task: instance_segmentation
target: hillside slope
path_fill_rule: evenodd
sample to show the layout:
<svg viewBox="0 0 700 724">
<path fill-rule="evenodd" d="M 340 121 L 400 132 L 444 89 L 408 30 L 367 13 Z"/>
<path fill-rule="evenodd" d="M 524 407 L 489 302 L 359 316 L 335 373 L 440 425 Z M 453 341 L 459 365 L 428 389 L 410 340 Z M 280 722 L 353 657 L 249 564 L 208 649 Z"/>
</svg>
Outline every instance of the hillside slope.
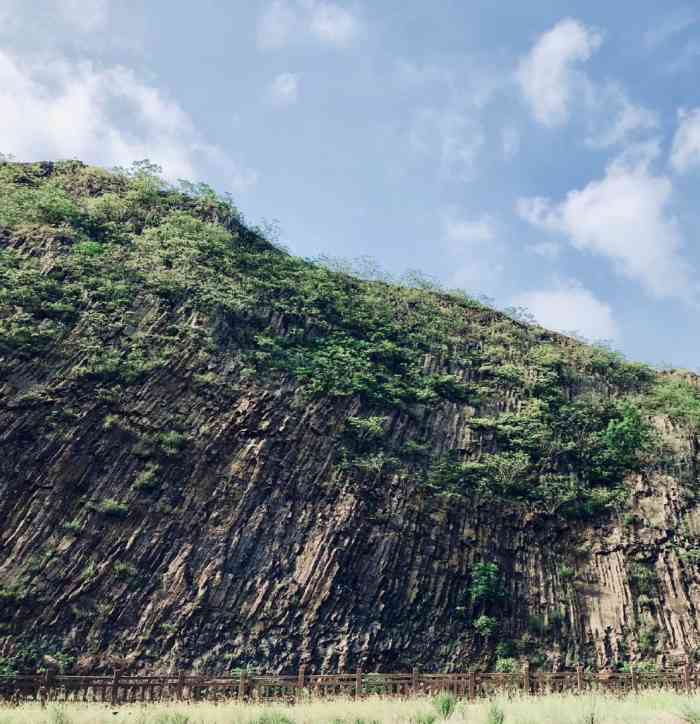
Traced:
<svg viewBox="0 0 700 724">
<path fill-rule="evenodd" d="M 545 667 L 655 662 L 663 655 L 695 652 L 700 643 L 695 607 L 699 605 L 700 511 L 696 497 L 700 399 L 691 376 L 662 375 L 610 352 L 511 319 L 465 296 L 365 281 L 287 255 L 243 224 L 232 204 L 203 186 L 168 187 L 145 165 L 113 173 L 71 162 L 0 165 L 0 670 L 31 669 L 45 652 L 93 669 L 125 657 L 134 668 L 224 671 L 249 664 L 273 671 L 324 670 L 464 669 L 469 665 L 509 667 L 519 655 Z"/>
</svg>

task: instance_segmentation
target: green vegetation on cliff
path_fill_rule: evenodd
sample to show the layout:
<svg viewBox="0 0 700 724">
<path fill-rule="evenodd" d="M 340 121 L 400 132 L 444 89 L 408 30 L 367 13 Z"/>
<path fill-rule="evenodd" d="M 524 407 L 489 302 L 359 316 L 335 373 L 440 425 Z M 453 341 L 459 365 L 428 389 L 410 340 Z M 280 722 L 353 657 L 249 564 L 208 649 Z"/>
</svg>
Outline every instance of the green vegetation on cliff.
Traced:
<svg viewBox="0 0 700 724">
<path fill-rule="evenodd" d="M 145 162 L 114 173 L 72 162 L 0 165 L 0 573 L 0 670 L 31 668 L 44 653 L 74 657 L 133 654 L 142 665 L 294 667 L 302 660 L 320 668 L 362 664 L 400 668 L 479 660 L 509 671 L 517 655 L 542 664 L 547 651 L 574 661 L 649 655 L 667 645 L 697 647 L 691 617 L 674 627 L 660 613 L 681 595 L 692 596 L 700 545 L 700 512 L 695 511 L 700 398 L 693 375 L 659 373 L 602 347 L 565 337 L 419 279 L 402 284 L 345 273 L 332 263 L 295 258 L 245 224 L 232 202 L 200 184 L 169 185 Z M 602 610 L 586 598 L 626 588 L 630 603 Z M 299 640 L 286 639 L 292 620 Z"/>
<path fill-rule="evenodd" d="M 514 320 L 463 294 L 363 280 L 287 254 L 244 225 L 233 203 L 201 185 L 168 186 L 146 162 L 112 173 L 73 162 L 28 165 L 0 164 L 0 369 L 6 376 L 21 359 L 33 359 L 37 365 L 66 365 L 66 384 L 89 385 L 104 397 L 144 381 L 150 373 L 184 363 L 190 367 L 194 383 L 217 394 L 227 394 L 227 385 L 256 380 L 293 378 L 304 396 L 360 399 L 364 417 L 349 418 L 347 434 L 339 438 L 339 466 L 376 474 L 400 470 L 441 494 L 493 496 L 525 501 L 544 510 L 583 516 L 625 502 L 624 476 L 652 463 L 659 444 L 648 417 L 659 410 L 696 429 L 700 423 L 700 399 L 692 385 L 678 379 L 658 381 L 654 372 L 602 347 L 589 346 Z M 410 415 L 428 405 L 446 405 L 466 404 L 474 411 L 470 426 L 479 442 L 473 449 L 432 451 L 429 439 L 392 441 L 386 414 L 398 409 Z M 226 377 L 212 373 L 212 360 L 224 354 L 229 361 Z M 161 440 L 163 452 L 176 455 L 185 441 Z M 153 466 L 135 483 L 144 490 L 153 484 Z"/>
</svg>

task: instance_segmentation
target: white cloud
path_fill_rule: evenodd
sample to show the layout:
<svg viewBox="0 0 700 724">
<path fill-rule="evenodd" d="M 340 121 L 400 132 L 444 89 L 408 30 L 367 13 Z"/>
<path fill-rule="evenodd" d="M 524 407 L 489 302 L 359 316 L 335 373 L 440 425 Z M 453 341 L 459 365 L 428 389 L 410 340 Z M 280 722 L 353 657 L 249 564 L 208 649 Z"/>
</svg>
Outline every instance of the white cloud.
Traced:
<svg viewBox="0 0 700 724">
<path fill-rule="evenodd" d="M 470 114 L 450 109 L 425 108 L 419 111 L 414 118 L 410 132 L 410 143 L 414 151 L 439 159 L 441 168 L 446 173 L 462 177 L 471 175 L 477 155 L 484 143 L 484 135 L 479 123 Z"/>
<path fill-rule="evenodd" d="M 0 51 L 0 141 L 3 152 L 12 154 L 21 160 L 38 160 L 60 158 L 75 158 L 105 166 L 122 165 L 147 157 L 161 165 L 169 178 L 195 178 L 203 165 L 219 168 L 234 191 L 254 184 L 256 178 L 254 172 L 237 169 L 221 149 L 205 142 L 198 133 L 190 117 L 178 104 L 136 76 L 134 72 L 124 67 L 99 68 L 88 62 L 71 62 L 59 57 L 44 62 L 23 60 L 10 52 Z"/>
<path fill-rule="evenodd" d="M 678 112 L 678 127 L 675 134 L 672 147 L 670 160 L 673 167 L 677 172 L 685 172 L 694 167 L 700 166 L 700 107 L 689 111 L 681 108 Z"/>
<path fill-rule="evenodd" d="M 659 127 L 659 119 L 656 113 L 644 107 L 631 102 L 622 88 L 616 84 L 610 83 L 600 89 L 593 84 L 589 85 L 588 101 L 589 109 L 592 117 L 590 123 L 591 129 L 585 143 L 595 148 L 604 148 L 627 143 L 634 137 L 645 131 L 653 131 Z"/>
<path fill-rule="evenodd" d="M 333 2 L 326 0 L 274 0 L 259 18 L 257 29 L 257 41 L 259 49 L 268 50 L 282 48 L 294 42 L 313 40 L 323 44 L 343 48 L 348 47 L 360 34 L 361 24 L 357 16 L 349 10 Z"/>
<path fill-rule="evenodd" d="M 570 102 L 577 81 L 576 64 L 587 61 L 602 42 L 602 35 L 574 19 L 564 19 L 541 36 L 527 55 L 520 62 L 515 76 L 522 92 L 538 122 L 549 127 L 561 125 L 568 119 Z"/>
<path fill-rule="evenodd" d="M 322 42 L 341 47 L 348 47 L 359 33 L 360 27 L 358 19 L 348 10 L 330 2 L 316 2 L 311 4 L 310 15 L 309 19 L 311 32 Z"/>
<path fill-rule="evenodd" d="M 663 20 L 659 22 L 655 22 L 654 26 L 648 29 L 643 37 L 648 48 L 654 48 L 664 43 L 677 34 L 682 32 L 700 20 L 700 15 L 688 8 L 682 8 L 671 13 Z"/>
<path fill-rule="evenodd" d="M 287 106 L 295 103 L 298 99 L 298 75 L 290 73 L 282 73 L 275 77 L 269 90 L 269 97 L 272 104 L 279 106 Z"/>
<path fill-rule="evenodd" d="M 467 56 L 455 56 L 448 61 L 432 62 L 417 62 L 401 59 L 394 64 L 390 90 L 399 105 L 405 101 L 408 110 L 405 138 L 410 148 L 416 153 L 436 161 L 443 175 L 464 179 L 470 177 L 487 138 L 483 119 L 485 108 L 505 89 L 511 90 L 509 74 L 493 65 L 486 65 L 478 58 Z M 517 131 L 513 130 L 503 138 L 506 143 L 516 147 L 519 140 Z"/>
<path fill-rule="evenodd" d="M 445 218 L 445 236 L 448 241 L 458 244 L 469 244 L 480 243 L 490 241 L 494 238 L 495 234 L 494 222 L 488 215 L 484 215 L 478 218 L 469 220 L 449 218 Z"/>
<path fill-rule="evenodd" d="M 653 295 L 660 298 L 683 298 L 688 300 L 695 295 L 688 268 L 681 255 L 682 237 L 677 222 L 669 210 L 673 186 L 669 178 L 652 174 L 648 168 L 657 148 L 654 144 L 645 144 L 630 149 L 608 166 L 604 178 L 591 182 L 582 189 L 570 191 L 560 204 L 543 198 L 519 199 L 517 207 L 521 217 L 535 226 L 566 235 L 573 247 L 611 259 L 618 273 L 639 282 Z"/>
<path fill-rule="evenodd" d="M 566 282 L 557 282 L 552 288 L 532 291 L 517 296 L 513 301 L 514 306 L 525 306 L 542 326 L 561 332 L 576 332 L 590 339 L 613 339 L 619 335 L 618 327 L 614 319 L 610 306 L 600 300 L 590 291 L 577 282 L 570 280 Z"/>
</svg>

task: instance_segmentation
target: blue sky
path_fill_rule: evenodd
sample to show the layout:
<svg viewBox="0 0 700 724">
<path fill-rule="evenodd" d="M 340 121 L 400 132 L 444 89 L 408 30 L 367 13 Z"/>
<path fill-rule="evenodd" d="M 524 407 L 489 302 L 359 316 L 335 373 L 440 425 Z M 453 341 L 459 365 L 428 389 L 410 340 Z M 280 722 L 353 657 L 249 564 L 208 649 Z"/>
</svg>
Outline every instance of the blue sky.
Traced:
<svg viewBox="0 0 700 724">
<path fill-rule="evenodd" d="M 248 221 L 278 221 L 281 239 L 294 254 L 351 258 L 369 255 L 393 275 L 417 268 L 450 286 L 493 297 L 500 306 L 525 305 L 545 326 L 610 340 L 631 358 L 694 369 L 700 367 L 700 337 L 695 332 L 700 305 L 697 192 L 700 188 L 700 8 L 694 4 L 649 2 L 445 0 L 433 3 L 404 0 L 202 0 L 192 3 L 91 0 L 0 0 L 0 151 L 24 160 L 73 157 L 111 167 L 146 157 L 161 164 L 169 177 L 202 180 L 231 193 Z"/>
</svg>

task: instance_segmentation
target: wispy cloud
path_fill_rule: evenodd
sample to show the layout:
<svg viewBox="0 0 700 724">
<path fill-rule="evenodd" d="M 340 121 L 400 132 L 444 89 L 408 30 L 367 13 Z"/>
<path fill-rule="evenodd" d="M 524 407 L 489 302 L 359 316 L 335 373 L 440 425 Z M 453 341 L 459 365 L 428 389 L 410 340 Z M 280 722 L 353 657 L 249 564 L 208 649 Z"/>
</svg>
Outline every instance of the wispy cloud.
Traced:
<svg viewBox="0 0 700 724">
<path fill-rule="evenodd" d="M 298 100 L 299 84 L 299 79 L 298 75 L 287 72 L 279 74 L 275 77 L 269 89 L 268 94 L 271 103 L 276 106 L 281 107 L 292 105 Z"/>
<path fill-rule="evenodd" d="M 486 213 L 473 217 L 466 217 L 452 210 L 445 211 L 442 216 L 443 236 L 448 251 L 455 267 L 449 279 L 449 285 L 473 292 L 490 292 L 499 281 L 505 269 L 504 258 L 505 247 L 499 242 L 497 233 L 498 225 L 496 219 Z"/>
<path fill-rule="evenodd" d="M 529 250 L 537 255 L 549 260 L 555 260 L 560 256 L 562 249 L 561 244 L 553 241 L 542 241 L 528 245 Z"/>
<path fill-rule="evenodd" d="M 296 7 L 283 0 L 274 0 L 258 19 L 257 34 L 258 47 L 262 49 L 277 49 L 285 46 L 293 36 L 300 22 Z"/>
<path fill-rule="evenodd" d="M 110 11 L 109 0 L 53 0 L 53 4 L 66 22 L 83 32 L 94 32 L 106 28 Z"/>
<path fill-rule="evenodd" d="M 258 47 L 263 50 L 280 49 L 295 42 L 306 41 L 314 41 L 324 45 L 340 48 L 348 48 L 362 32 L 362 23 L 354 12 L 336 3 L 325 0 L 273 0 L 259 17 L 257 29 L 257 39 Z"/>
<path fill-rule="evenodd" d="M 576 19 L 564 19 L 540 37 L 526 56 L 521 59 L 515 76 L 523 95 L 537 121 L 545 126 L 552 127 L 563 125 L 569 117 L 570 105 L 575 88 L 579 80 L 576 69 L 578 65 L 587 61 L 602 43 L 602 36 L 598 31 L 587 27 Z"/>
<path fill-rule="evenodd" d="M 678 114 L 678 127 L 674 137 L 670 159 L 672 167 L 678 172 L 682 173 L 694 168 L 700 167 L 700 107 L 692 110 L 679 109 Z"/>
<path fill-rule="evenodd" d="M 360 33 L 360 23 L 357 17 L 350 11 L 334 3 L 318 1 L 306 3 L 309 14 L 309 25 L 311 33 L 322 42 L 339 47 L 348 47 Z"/>
<path fill-rule="evenodd" d="M 458 245 L 464 245 L 479 244 L 493 240 L 495 236 L 495 225 L 493 219 L 487 215 L 483 215 L 477 218 L 470 219 L 446 217 L 444 222 L 445 228 L 445 235 L 448 241 Z"/>
<path fill-rule="evenodd" d="M 16 32 L 19 28 L 23 29 L 31 22 L 32 26 L 38 21 L 40 25 L 48 18 L 54 27 L 58 26 L 68 26 L 72 31 L 80 33 L 91 33 L 105 29 L 108 23 L 110 12 L 110 5 L 109 0 L 46 0 L 41 12 L 31 7 L 32 3 L 22 0 L 1 0 L 0 5 L 0 30 L 6 32 Z"/>
<path fill-rule="evenodd" d="M 682 49 L 675 58 L 671 62 L 667 63 L 664 69 L 666 72 L 671 74 L 680 73 L 695 69 L 697 60 L 700 55 L 700 41 L 696 39 L 690 39 L 685 44 Z"/>
<path fill-rule="evenodd" d="M 436 161 L 442 175 L 461 180 L 472 177 L 480 154 L 485 145 L 487 136 L 483 118 L 488 106 L 508 85 L 508 76 L 501 69 L 484 64 L 475 58 L 457 57 L 433 62 L 418 63 L 402 60 L 396 64 L 391 80 L 394 90 L 398 90 L 402 101 L 408 100 L 414 103 L 407 113 L 407 138 L 410 149 L 416 154 Z M 513 134 L 506 140 L 517 145 L 517 131 L 513 130 Z"/>
<path fill-rule="evenodd" d="M 163 166 L 166 175 L 171 178 L 200 176 L 204 168 L 216 168 L 226 178 L 231 189 L 240 191 L 253 185 L 258 177 L 254 172 L 237 166 L 221 148 L 206 142 L 197 131 L 193 120 L 176 102 L 123 66 L 99 67 L 89 62 L 75 62 L 56 56 L 48 63 L 32 59 L 27 60 L 7 51 L 0 51 L 0 136 L 3 152 L 14 154 L 19 160 L 40 160 L 54 158 L 75 158 L 107 166 L 125 164 L 147 157 Z"/>
<path fill-rule="evenodd" d="M 477 156 L 485 141 L 485 137 L 478 120 L 472 115 L 452 109 L 424 108 L 417 112 L 413 120 L 410 132 L 410 143 L 414 152 L 438 160 L 441 169 L 444 174 L 463 178 L 468 177 L 473 173 Z"/>
<path fill-rule="evenodd" d="M 588 103 L 589 132 L 586 138 L 586 143 L 593 148 L 604 148 L 628 143 L 649 131 L 656 131 L 661 123 L 656 112 L 630 101 L 622 87 L 616 83 L 608 83 L 600 87 L 590 82 L 589 86 Z"/>
<path fill-rule="evenodd" d="M 696 10 L 687 7 L 675 10 L 656 23 L 645 32 L 644 37 L 645 44 L 648 48 L 652 49 L 666 42 L 695 24 L 700 20 L 700 13 Z"/>
</svg>

